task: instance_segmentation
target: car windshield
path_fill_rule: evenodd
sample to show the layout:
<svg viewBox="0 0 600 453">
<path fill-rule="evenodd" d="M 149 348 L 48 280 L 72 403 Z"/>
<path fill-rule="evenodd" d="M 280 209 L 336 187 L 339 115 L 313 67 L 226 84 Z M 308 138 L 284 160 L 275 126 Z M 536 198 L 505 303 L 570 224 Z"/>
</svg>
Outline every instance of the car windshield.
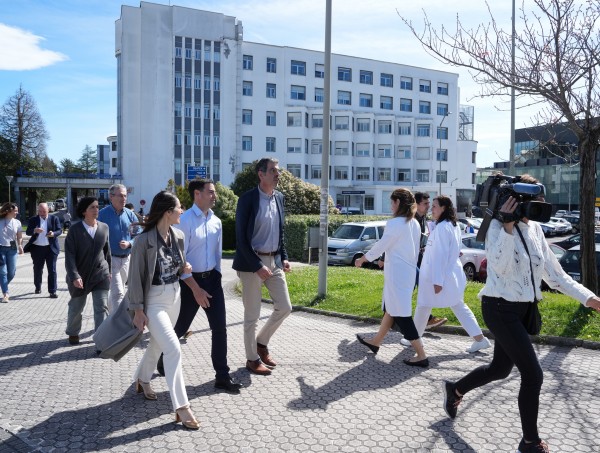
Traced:
<svg viewBox="0 0 600 453">
<path fill-rule="evenodd" d="M 363 227 L 359 225 L 342 225 L 334 232 L 332 237 L 336 239 L 359 239 L 361 234 L 363 230 Z"/>
<path fill-rule="evenodd" d="M 580 251 L 578 250 L 569 250 L 560 258 L 560 262 L 563 266 L 566 265 L 578 265 L 578 264 L 580 260 Z"/>
</svg>

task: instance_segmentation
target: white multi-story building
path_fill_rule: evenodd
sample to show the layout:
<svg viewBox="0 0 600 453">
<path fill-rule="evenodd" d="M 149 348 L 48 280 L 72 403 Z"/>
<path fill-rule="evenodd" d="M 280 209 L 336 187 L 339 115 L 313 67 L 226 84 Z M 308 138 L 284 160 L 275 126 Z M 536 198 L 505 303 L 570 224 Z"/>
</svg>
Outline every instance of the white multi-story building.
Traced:
<svg viewBox="0 0 600 453">
<path fill-rule="evenodd" d="M 389 193 L 398 185 L 435 194 L 440 192 L 454 197 L 461 213 L 475 187 L 476 147 L 472 134 L 472 108 L 459 106 L 458 74 L 399 64 L 341 55 L 332 55 L 331 96 L 331 119 L 323 119 L 324 83 L 324 53 L 303 49 L 244 42 L 242 24 L 234 17 L 212 12 L 142 2 L 139 7 L 123 6 L 120 19 L 116 23 L 116 54 L 118 61 L 118 158 L 121 173 L 134 203 L 143 198 L 149 199 L 172 179 L 180 185 L 185 179 L 188 165 L 206 167 L 207 176 L 226 185 L 232 182 L 237 172 L 259 158 L 269 156 L 277 157 L 282 168 L 311 183 L 321 184 L 322 127 L 330 124 L 330 193 L 337 204 L 362 208 L 367 213 L 389 213 Z"/>
</svg>

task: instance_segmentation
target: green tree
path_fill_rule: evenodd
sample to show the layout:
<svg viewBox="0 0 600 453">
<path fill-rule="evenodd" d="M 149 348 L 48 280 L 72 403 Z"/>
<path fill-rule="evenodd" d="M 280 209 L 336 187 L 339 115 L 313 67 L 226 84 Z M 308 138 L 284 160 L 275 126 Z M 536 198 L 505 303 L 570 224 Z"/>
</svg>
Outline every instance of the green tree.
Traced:
<svg viewBox="0 0 600 453">
<path fill-rule="evenodd" d="M 88 145 L 82 150 L 81 155 L 77 162 L 77 166 L 81 172 L 87 175 L 92 175 L 98 173 L 98 163 L 97 152 Z"/>
<path fill-rule="evenodd" d="M 228 218 L 234 218 L 238 198 L 233 191 L 219 182 L 216 182 L 215 187 L 217 194 L 217 201 L 214 210 L 215 214 L 221 219 Z M 193 202 L 188 190 L 189 183 L 187 180 L 184 185 L 176 185 L 173 179 L 169 179 L 166 190 L 175 193 L 184 207 L 188 209 L 192 206 Z"/>
<path fill-rule="evenodd" d="M 59 168 L 60 172 L 65 173 L 76 173 L 80 172 L 80 170 L 76 163 L 72 160 L 68 158 L 65 158 L 61 160 L 59 164 Z"/>
</svg>

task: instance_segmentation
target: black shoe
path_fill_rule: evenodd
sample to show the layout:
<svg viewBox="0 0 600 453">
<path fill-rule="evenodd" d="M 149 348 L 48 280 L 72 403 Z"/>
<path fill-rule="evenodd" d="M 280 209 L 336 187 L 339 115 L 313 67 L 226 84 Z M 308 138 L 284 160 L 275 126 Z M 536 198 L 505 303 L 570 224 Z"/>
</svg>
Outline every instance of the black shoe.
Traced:
<svg viewBox="0 0 600 453">
<path fill-rule="evenodd" d="M 364 345 L 368 348 L 376 355 L 378 352 L 380 348 L 367 342 L 363 339 L 360 335 L 356 334 L 356 337 L 359 342 Z"/>
<path fill-rule="evenodd" d="M 462 397 L 458 397 L 455 392 L 455 387 L 453 383 L 449 381 L 444 381 L 443 383 L 444 405 L 444 409 L 447 415 L 452 419 L 456 418 L 457 412 L 457 406 L 462 402 Z"/>
<path fill-rule="evenodd" d="M 229 393 L 234 394 L 239 394 L 241 389 L 244 385 L 236 381 L 230 377 L 226 379 L 222 380 L 216 380 L 214 385 L 216 389 L 224 390 Z"/>
<path fill-rule="evenodd" d="M 530 443 L 525 443 L 524 439 L 522 439 L 518 447 L 517 453 L 549 453 L 549 448 L 547 443 L 540 439 L 534 442 Z"/>
<path fill-rule="evenodd" d="M 409 359 L 404 359 L 403 361 L 406 365 L 425 368 L 429 366 L 429 362 L 428 357 L 424 359 L 419 361 L 412 361 Z"/>
<path fill-rule="evenodd" d="M 36 289 L 35 292 L 35 294 L 41 294 L 41 290 L 40 289 Z"/>
<path fill-rule="evenodd" d="M 157 371 L 159 375 L 164 377 L 165 375 L 163 360 L 163 354 L 161 354 L 157 363 Z"/>
<path fill-rule="evenodd" d="M 58 297 L 56 293 L 50 293 L 49 297 L 54 299 Z"/>
</svg>

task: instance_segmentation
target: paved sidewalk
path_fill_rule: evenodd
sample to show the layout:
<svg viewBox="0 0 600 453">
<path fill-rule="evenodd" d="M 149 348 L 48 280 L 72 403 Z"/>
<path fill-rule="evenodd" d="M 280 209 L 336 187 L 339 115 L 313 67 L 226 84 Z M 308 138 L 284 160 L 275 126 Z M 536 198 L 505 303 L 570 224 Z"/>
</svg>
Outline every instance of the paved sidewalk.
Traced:
<svg viewBox="0 0 600 453">
<path fill-rule="evenodd" d="M 90 301 L 84 313 L 84 336 L 81 346 L 68 346 L 65 330 L 68 296 L 64 280 L 64 254 L 59 259 L 59 299 L 34 296 L 30 256 L 19 257 L 17 277 L 11 284 L 11 303 L 0 305 L 0 452 L 79 452 L 102 451 L 127 452 L 180 451 L 272 452 L 277 451 L 366 452 L 515 452 L 521 436 L 516 399 L 520 380 L 516 371 L 506 380 L 467 394 L 453 423 L 446 418 L 441 406 L 441 380 L 455 379 L 476 366 L 490 362 L 489 353 L 467 354 L 463 351 L 470 343 L 469 338 L 435 333 L 425 338 L 431 362 L 430 369 L 412 369 L 401 362 L 412 353 L 399 344 L 400 334 L 393 332 L 376 357 L 355 341 L 355 334 L 375 332 L 376 325 L 294 311 L 271 341 L 270 350 L 280 364 L 270 377 L 251 376 L 245 369 L 242 329 L 243 306 L 233 289 L 235 278 L 229 259 L 224 262 L 228 313 L 229 360 L 233 375 L 247 386 L 239 396 L 215 391 L 210 356 L 210 332 L 204 315 L 200 312 L 192 327 L 195 333 L 182 348 L 184 374 L 193 411 L 203 426 L 196 432 L 184 430 L 180 424 L 175 424 L 165 380 L 157 375 L 153 382 L 159 401 L 147 401 L 133 391 L 132 377 L 148 337 L 118 363 L 96 357 L 92 340 L 93 319 Z M 554 452 L 599 452 L 597 437 L 600 426 L 599 353 L 595 350 L 536 345 L 545 372 L 540 411 L 540 431 Z M 265 304 L 262 313 L 265 318 L 272 308 Z"/>
</svg>

